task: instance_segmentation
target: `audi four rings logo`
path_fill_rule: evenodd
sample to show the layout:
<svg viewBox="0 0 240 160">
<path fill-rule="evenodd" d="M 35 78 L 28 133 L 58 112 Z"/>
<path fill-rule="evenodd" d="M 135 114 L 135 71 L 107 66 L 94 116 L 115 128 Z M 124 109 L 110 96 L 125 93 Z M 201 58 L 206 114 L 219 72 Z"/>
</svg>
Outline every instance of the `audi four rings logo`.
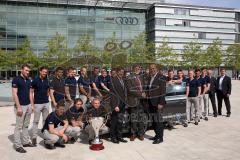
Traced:
<svg viewBox="0 0 240 160">
<path fill-rule="evenodd" d="M 116 17 L 115 20 L 116 23 L 120 25 L 137 25 L 139 21 L 138 22 L 138 18 L 134 17 Z"/>
</svg>

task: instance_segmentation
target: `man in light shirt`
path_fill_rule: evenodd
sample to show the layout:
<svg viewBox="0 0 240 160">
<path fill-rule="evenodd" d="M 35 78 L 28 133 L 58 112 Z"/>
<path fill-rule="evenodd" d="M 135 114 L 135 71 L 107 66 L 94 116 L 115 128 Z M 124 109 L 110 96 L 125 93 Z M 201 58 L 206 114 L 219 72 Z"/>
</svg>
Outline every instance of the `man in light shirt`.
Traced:
<svg viewBox="0 0 240 160">
<path fill-rule="evenodd" d="M 226 107 L 227 113 L 227 117 L 230 117 L 231 113 L 231 107 L 229 98 L 231 94 L 231 89 L 232 87 L 231 82 L 231 78 L 226 75 L 226 71 L 223 67 L 220 71 L 220 75 L 221 74 L 217 79 L 217 91 L 218 107 L 218 115 L 222 115 L 222 100 L 224 100 Z"/>
</svg>

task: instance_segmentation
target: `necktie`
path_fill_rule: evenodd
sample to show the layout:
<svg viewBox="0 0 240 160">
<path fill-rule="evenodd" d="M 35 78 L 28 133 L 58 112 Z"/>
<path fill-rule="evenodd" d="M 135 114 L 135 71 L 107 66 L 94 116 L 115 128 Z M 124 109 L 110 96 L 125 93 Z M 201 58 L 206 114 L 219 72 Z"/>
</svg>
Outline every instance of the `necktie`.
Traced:
<svg viewBox="0 0 240 160">
<path fill-rule="evenodd" d="M 142 87 L 141 82 L 139 76 L 140 75 L 136 75 L 135 82 L 139 91 L 142 92 Z"/>
<path fill-rule="evenodd" d="M 119 79 L 121 86 L 122 84 L 123 89 L 124 88 L 124 84 L 122 78 Z"/>
</svg>

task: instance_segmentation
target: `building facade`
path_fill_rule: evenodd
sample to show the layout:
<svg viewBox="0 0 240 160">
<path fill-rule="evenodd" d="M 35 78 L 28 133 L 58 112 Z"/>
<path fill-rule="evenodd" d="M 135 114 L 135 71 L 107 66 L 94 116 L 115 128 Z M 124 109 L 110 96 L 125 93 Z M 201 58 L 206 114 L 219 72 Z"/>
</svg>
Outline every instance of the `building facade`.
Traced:
<svg viewBox="0 0 240 160">
<path fill-rule="evenodd" d="M 96 47 L 103 49 L 107 42 L 114 34 L 119 43 L 130 43 L 132 39 L 140 33 L 145 32 L 148 34 L 148 38 L 158 46 L 163 42 L 164 37 L 167 37 L 170 44 L 176 52 L 181 53 L 183 47 L 186 43 L 196 39 L 206 48 L 214 39 L 218 38 L 222 41 L 223 49 L 236 42 L 240 42 L 240 12 L 234 9 L 228 8 L 218 8 L 202 6 L 195 6 L 175 4 L 164 3 L 164 0 L 115 0 L 109 1 L 105 0 L 0 0 L 0 48 L 6 50 L 15 50 L 23 41 L 27 37 L 31 42 L 34 53 L 40 56 L 46 49 L 47 41 L 53 37 L 57 32 L 66 37 L 69 48 L 73 48 L 79 38 L 87 34 L 91 36 Z"/>
</svg>

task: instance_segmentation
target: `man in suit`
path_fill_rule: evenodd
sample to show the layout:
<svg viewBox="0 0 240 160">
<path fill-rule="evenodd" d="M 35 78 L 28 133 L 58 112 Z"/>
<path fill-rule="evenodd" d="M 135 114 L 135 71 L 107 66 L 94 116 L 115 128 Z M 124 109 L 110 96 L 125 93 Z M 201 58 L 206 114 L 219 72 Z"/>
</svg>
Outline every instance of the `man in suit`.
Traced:
<svg viewBox="0 0 240 160">
<path fill-rule="evenodd" d="M 122 138 L 122 118 L 125 113 L 125 109 L 127 94 L 126 86 L 124 78 L 124 70 L 122 67 L 118 67 L 116 70 L 116 74 L 118 74 L 114 77 L 112 77 L 112 79 L 110 91 L 111 95 L 112 95 L 110 104 L 111 104 L 113 112 L 112 111 L 111 120 L 110 135 L 112 143 L 117 143 L 121 142 L 126 143 L 127 141 Z"/>
<path fill-rule="evenodd" d="M 163 142 L 163 137 L 164 127 L 161 113 L 163 108 L 166 103 L 165 99 L 166 89 L 166 81 L 163 80 L 159 72 L 158 66 L 155 64 L 150 64 L 149 67 L 150 76 L 149 78 L 148 85 L 147 89 L 148 87 L 147 95 L 148 93 L 148 99 L 149 111 L 151 119 L 153 122 L 154 131 L 156 135 L 152 138 L 150 139 L 153 140 L 153 144 L 158 144 L 162 142 Z"/>
<path fill-rule="evenodd" d="M 220 71 L 221 77 L 220 75 L 217 79 L 217 91 L 218 107 L 218 114 L 221 115 L 222 115 L 222 100 L 224 100 L 226 107 L 227 113 L 227 117 L 230 117 L 231 111 L 231 107 L 229 98 L 231 94 L 231 86 L 232 88 L 231 82 L 231 78 L 226 75 L 226 71 L 223 67 Z"/>
<path fill-rule="evenodd" d="M 212 72 L 212 71 L 210 68 L 207 73 L 207 74 L 210 79 L 210 84 L 209 89 L 207 93 L 209 96 L 209 98 L 211 102 L 213 110 L 213 116 L 216 117 L 217 117 L 217 110 L 215 97 L 216 89 L 217 81 L 215 77 L 213 77 Z"/>
<path fill-rule="evenodd" d="M 143 99 L 146 98 L 146 95 L 144 91 L 144 80 L 142 75 L 140 75 L 141 70 L 141 66 L 139 65 L 134 65 L 133 68 L 133 73 L 127 77 L 126 83 L 127 87 L 127 104 L 130 110 L 131 123 L 130 124 L 131 128 L 131 132 L 130 141 L 134 141 L 137 136 L 142 142 L 144 139 L 144 112 Z"/>
</svg>

